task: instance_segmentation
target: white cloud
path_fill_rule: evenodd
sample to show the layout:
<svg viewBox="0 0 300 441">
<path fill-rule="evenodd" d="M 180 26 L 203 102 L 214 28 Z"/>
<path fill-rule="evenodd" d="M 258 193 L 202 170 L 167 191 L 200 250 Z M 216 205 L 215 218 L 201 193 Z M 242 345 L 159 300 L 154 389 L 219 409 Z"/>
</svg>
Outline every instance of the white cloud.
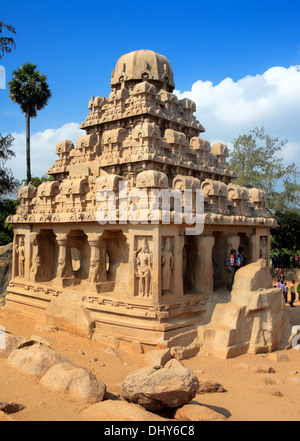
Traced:
<svg viewBox="0 0 300 441">
<path fill-rule="evenodd" d="M 263 75 L 247 76 L 235 82 L 228 77 L 215 86 L 212 82 L 198 80 L 192 86 L 191 90 L 183 92 L 174 91 L 180 99 L 186 97 L 196 102 L 196 117 L 207 131 L 200 136 L 212 142 L 217 140 L 225 142 L 229 147 L 232 140 L 242 134 L 247 134 L 251 129 L 264 127 L 266 133 L 281 140 L 287 139 L 288 143 L 282 152 L 286 163 L 296 162 L 300 170 L 300 105 L 300 66 L 290 66 L 289 68 L 279 67 L 271 67 Z"/>
<path fill-rule="evenodd" d="M 78 138 L 85 135 L 85 131 L 79 129 L 79 124 L 75 123 L 68 123 L 57 129 L 47 129 L 42 132 L 37 132 L 31 136 L 31 175 L 40 177 L 46 174 L 47 170 L 51 167 L 58 158 L 55 152 L 57 143 L 66 139 L 67 139 L 73 142 L 75 146 Z M 14 138 L 13 149 L 16 155 L 17 156 L 7 162 L 7 167 L 11 168 L 14 176 L 19 180 L 26 179 L 26 136 L 24 131 L 20 133 L 11 133 Z"/>
<path fill-rule="evenodd" d="M 287 139 L 288 143 L 282 152 L 286 165 L 295 162 L 300 171 L 300 66 L 292 66 L 288 68 L 280 67 L 271 67 L 263 75 L 247 76 L 235 82 L 228 77 L 215 86 L 212 82 L 198 80 L 192 86 L 191 90 L 183 92 L 175 91 L 180 99 L 186 97 L 192 99 L 197 105 L 196 116 L 206 130 L 201 136 L 211 142 L 220 141 L 226 143 L 230 149 L 232 140 L 242 134 L 247 134 L 251 129 L 264 127 L 267 134 L 271 136 L 277 137 L 281 140 Z M 31 154 L 32 176 L 43 176 L 54 163 L 57 158 L 55 154 L 55 147 L 57 143 L 65 139 L 69 139 L 76 145 L 77 139 L 86 133 L 78 128 L 78 123 L 68 123 L 57 129 L 48 129 L 31 135 Z M 25 133 L 12 133 L 15 139 L 13 147 L 17 157 L 7 163 L 12 170 L 15 177 L 21 180 L 26 178 Z"/>
</svg>

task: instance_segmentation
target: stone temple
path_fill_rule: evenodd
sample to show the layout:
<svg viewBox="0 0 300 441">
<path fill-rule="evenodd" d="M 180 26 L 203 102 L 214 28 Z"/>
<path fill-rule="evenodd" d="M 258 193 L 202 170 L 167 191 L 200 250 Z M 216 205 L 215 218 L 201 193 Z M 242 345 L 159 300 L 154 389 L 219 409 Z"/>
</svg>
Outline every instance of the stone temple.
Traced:
<svg viewBox="0 0 300 441">
<path fill-rule="evenodd" d="M 78 139 L 75 147 L 68 139 L 56 145 L 57 160 L 47 173 L 54 178 L 42 184 L 36 189 L 31 183 L 19 190 L 20 205 L 15 215 L 8 218 L 14 229 L 13 273 L 6 300 L 6 308 L 47 323 L 103 341 L 113 341 L 150 348 L 207 346 L 212 351 L 226 357 L 251 350 L 255 352 L 271 350 L 281 341 L 282 334 L 274 335 L 268 307 L 271 297 L 280 297 L 270 284 L 268 266 L 270 228 L 274 225 L 265 208 L 266 194 L 258 189 L 241 187 L 234 183 L 236 176 L 227 163 L 228 148 L 220 142 L 212 144 L 201 136 L 205 130 L 195 116 L 196 104 L 187 98 L 179 100 L 173 92 L 175 85 L 171 65 L 167 58 L 150 50 L 138 50 L 119 57 L 111 76 L 111 92 L 108 97 L 92 97 L 88 105 L 89 113 L 80 127 L 87 133 Z M 260 262 L 261 271 L 267 271 L 261 286 L 251 293 L 251 308 L 247 296 L 236 300 L 227 289 L 229 278 L 225 263 L 228 251 L 243 246 L 248 264 Z M 157 218 L 153 221 L 153 195 L 158 195 Z M 203 220 L 201 235 L 197 231 L 197 215 Z M 170 194 L 169 205 L 163 205 L 163 196 Z M 261 300 L 266 290 L 268 302 Z M 173 196 L 180 194 L 181 200 Z"/>
</svg>

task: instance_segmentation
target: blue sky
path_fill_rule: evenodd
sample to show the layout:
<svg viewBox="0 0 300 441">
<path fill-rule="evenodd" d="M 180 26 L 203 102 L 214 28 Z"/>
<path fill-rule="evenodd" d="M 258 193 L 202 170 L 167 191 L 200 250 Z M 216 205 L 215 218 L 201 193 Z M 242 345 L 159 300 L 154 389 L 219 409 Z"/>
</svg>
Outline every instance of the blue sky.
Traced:
<svg viewBox="0 0 300 441">
<path fill-rule="evenodd" d="M 273 1 L 267 0 L 188 1 L 141 2 L 117 0 L 113 2 L 93 1 L 6 1 L 2 3 L 0 20 L 15 27 L 17 32 L 15 38 L 17 49 L 0 60 L 6 71 L 6 89 L 0 89 L 0 134 L 12 133 L 15 138 L 14 148 L 18 156 L 8 164 L 19 179 L 25 178 L 25 118 L 18 106 L 9 100 L 7 83 L 11 78 L 12 71 L 27 61 L 34 62 L 42 73 L 46 74 L 53 95 L 47 107 L 38 113 L 38 117 L 32 120 L 32 175 L 43 175 L 55 160 L 55 144 L 64 139 L 70 139 L 75 143 L 81 132 L 78 127 L 88 113 L 87 107 L 90 97 L 99 95 L 107 97 L 110 91 L 110 75 L 119 57 L 125 53 L 140 49 L 150 49 L 166 56 L 172 65 L 177 95 L 192 98 L 197 104 L 196 116 L 207 130 L 202 136 L 212 142 L 218 140 L 229 143 L 240 134 L 246 133 L 255 127 L 264 126 L 266 133 L 289 141 L 283 154 L 287 163 L 295 162 L 300 166 L 300 0 Z"/>
</svg>

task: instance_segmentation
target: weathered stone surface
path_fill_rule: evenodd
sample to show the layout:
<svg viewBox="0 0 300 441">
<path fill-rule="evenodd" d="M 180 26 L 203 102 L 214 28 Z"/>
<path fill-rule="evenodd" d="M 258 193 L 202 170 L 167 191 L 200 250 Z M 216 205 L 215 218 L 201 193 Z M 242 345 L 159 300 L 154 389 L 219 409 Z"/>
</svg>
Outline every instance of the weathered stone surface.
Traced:
<svg viewBox="0 0 300 441">
<path fill-rule="evenodd" d="M 281 362 L 283 362 L 290 361 L 289 357 L 285 354 L 275 352 L 268 355 L 268 358 L 274 361 Z"/>
<path fill-rule="evenodd" d="M 20 410 L 24 409 L 24 406 L 20 404 L 11 402 L 0 402 L 0 411 L 5 413 L 8 414 L 19 412 Z"/>
<path fill-rule="evenodd" d="M 0 411 L 0 422 L 7 421 L 14 421 L 14 419 L 13 419 L 4 412 L 2 411 Z"/>
<path fill-rule="evenodd" d="M 0 329 L 0 337 L 1 341 L 0 350 L 0 356 L 2 356 L 7 357 L 14 349 L 18 349 L 22 345 L 31 341 L 31 338 L 21 337 L 23 336 L 17 336 L 9 332 L 1 331 Z"/>
<path fill-rule="evenodd" d="M 171 358 L 171 356 L 170 349 L 162 349 L 158 350 L 154 350 L 146 352 L 146 359 L 148 363 L 152 366 L 157 366 L 161 365 L 164 366 Z"/>
<path fill-rule="evenodd" d="M 45 375 L 48 370 L 54 365 L 60 363 L 67 362 L 71 363 L 69 359 L 61 354 L 52 349 L 47 346 L 39 344 L 33 344 L 35 345 L 25 347 L 20 349 L 16 349 L 11 352 L 7 360 L 8 364 L 13 367 L 17 368 L 26 373 L 37 377 L 41 377 Z"/>
<path fill-rule="evenodd" d="M 216 393 L 221 393 L 226 392 L 226 389 L 219 383 L 212 381 L 199 381 L 199 386 L 197 394 Z"/>
<path fill-rule="evenodd" d="M 273 367 L 272 366 L 262 365 L 256 365 L 251 363 L 243 362 L 244 363 L 240 363 L 238 366 L 243 369 L 246 369 L 254 373 L 275 373 L 275 371 Z"/>
<path fill-rule="evenodd" d="M 94 322 L 91 318 L 88 312 L 83 305 L 83 295 L 76 293 L 63 293 L 51 301 L 46 311 L 46 320 L 47 324 L 62 329 L 84 336 L 90 337 L 93 331 L 94 326 Z"/>
<path fill-rule="evenodd" d="M 174 417 L 178 420 L 187 421 L 226 421 L 227 419 L 223 414 L 219 413 L 208 407 L 195 401 L 191 401 L 190 403 L 184 405 L 176 410 Z"/>
<path fill-rule="evenodd" d="M 259 260 L 246 266 L 239 269 L 236 273 L 234 281 L 233 290 L 232 295 L 235 292 L 243 292 L 256 291 L 260 289 L 268 289 L 272 287 L 272 279 L 270 271 L 268 267 L 265 259 L 259 259 Z"/>
<path fill-rule="evenodd" d="M 44 386 L 50 389 L 57 390 L 69 393 L 73 398 L 93 404 L 103 400 L 106 392 L 106 387 L 103 382 L 96 378 L 96 376 L 86 369 L 77 367 L 69 363 L 59 363 L 49 368 L 46 374 L 41 378 L 40 383 Z"/>
<path fill-rule="evenodd" d="M 5 304 L 5 297 L 7 292 L 7 288 L 11 279 L 12 267 L 13 242 L 9 244 L 0 247 L 0 306 L 4 306 Z"/>
<path fill-rule="evenodd" d="M 179 363 L 179 365 L 174 364 L 167 366 L 168 362 L 165 367 L 159 366 L 140 369 L 128 375 L 122 383 L 121 396 L 128 401 L 139 404 L 149 410 L 155 411 L 167 407 L 176 407 L 186 403 L 193 399 L 197 392 L 199 386 L 199 382 L 197 378 L 190 370 Z"/>
<path fill-rule="evenodd" d="M 82 411 L 82 420 L 89 421 L 166 421 L 166 419 L 150 412 L 149 412 L 142 407 L 136 404 L 130 403 L 126 401 L 120 400 L 106 400 L 93 405 Z"/>
</svg>

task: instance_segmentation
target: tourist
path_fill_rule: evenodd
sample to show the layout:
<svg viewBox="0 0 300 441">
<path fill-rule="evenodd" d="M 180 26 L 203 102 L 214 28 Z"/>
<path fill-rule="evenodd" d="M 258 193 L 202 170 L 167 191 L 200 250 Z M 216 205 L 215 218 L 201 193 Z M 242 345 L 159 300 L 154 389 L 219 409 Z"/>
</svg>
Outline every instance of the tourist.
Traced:
<svg viewBox="0 0 300 441">
<path fill-rule="evenodd" d="M 232 289 L 235 272 L 235 255 L 236 251 L 235 249 L 231 249 L 230 253 L 227 255 L 226 260 L 226 267 L 229 275 L 229 279 L 228 288 L 230 290 Z"/>
<path fill-rule="evenodd" d="M 285 288 L 284 293 L 285 301 L 287 304 L 288 300 L 288 291 L 289 289 L 286 282 L 284 284 Z"/>
<path fill-rule="evenodd" d="M 295 307 L 293 303 L 294 303 L 296 295 L 295 294 L 295 282 L 293 279 L 291 287 L 290 286 L 291 300 L 289 303 L 291 307 Z"/>
<path fill-rule="evenodd" d="M 281 281 L 279 277 L 277 284 L 276 283 L 276 287 L 280 288 L 285 299 L 285 286 Z"/>
</svg>

